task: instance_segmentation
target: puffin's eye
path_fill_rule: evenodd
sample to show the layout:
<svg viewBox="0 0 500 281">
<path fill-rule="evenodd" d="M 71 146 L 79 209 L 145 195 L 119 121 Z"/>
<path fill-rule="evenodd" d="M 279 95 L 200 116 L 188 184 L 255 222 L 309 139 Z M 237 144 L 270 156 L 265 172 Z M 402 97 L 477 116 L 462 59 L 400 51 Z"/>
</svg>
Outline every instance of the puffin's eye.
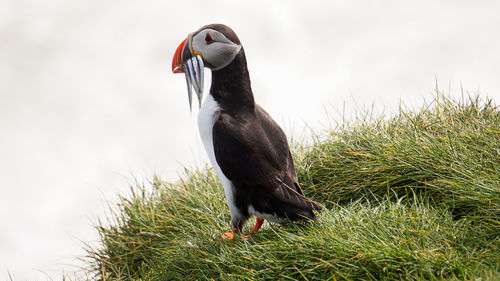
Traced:
<svg viewBox="0 0 500 281">
<path fill-rule="evenodd" d="M 214 41 L 211 35 L 209 35 L 211 34 L 207 32 L 206 37 L 205 35 L 205 40 L 206 44 L 209 44 L 213 42 Z"/>
</svg>

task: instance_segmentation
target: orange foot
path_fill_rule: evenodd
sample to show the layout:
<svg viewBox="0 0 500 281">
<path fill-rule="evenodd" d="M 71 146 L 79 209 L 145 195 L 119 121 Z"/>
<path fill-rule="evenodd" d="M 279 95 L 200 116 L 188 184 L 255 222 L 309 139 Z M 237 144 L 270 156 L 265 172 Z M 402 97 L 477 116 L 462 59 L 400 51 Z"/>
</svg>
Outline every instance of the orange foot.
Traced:
<svg viewBox="0 0 500 281">
<path fill-rule="evenodd" d="M 245 240 L 245 241 L 251 238 L 253 235 L 251 232 L 249 235 L 246 235 L 240 234 L 240 238 L 241 240 Z"/>
<path fill-rule="evenodd" d="M 250 235 L 243 235 L 242 233 L 235 229 L 232 230 L 227 232 L 222 235 L 222 238 L 228 240 L 234 240 L 235 236 L 235 233 L 239 233 L 242 240 L 247 240 L 253 236 L 261 227 L 264 222 L 264 219 L 259 217 L 256 218 L 256 223 L 255 225 L 249 234 Z"/>
<path fill-rule="evenodd" d="M 232 230 L 230 231 L 229 231 L 223 234 L 222 237 L 224 239 L 230 240 L 234 240 L 234 231 Z"/>
<path fill-rule="evenodd" d="M 229 231 L 223 234 L 222 237 L 223 239 L 230 240 L 234 240 L 235 238 L 235 231 L 233 230 L 234 231 Z M 252 233 L 248 234 L 250 235 L 246 235 L 240 234 L 240 239 L 243 240 L 247 240 L 254 234 Z"/>
</svg>

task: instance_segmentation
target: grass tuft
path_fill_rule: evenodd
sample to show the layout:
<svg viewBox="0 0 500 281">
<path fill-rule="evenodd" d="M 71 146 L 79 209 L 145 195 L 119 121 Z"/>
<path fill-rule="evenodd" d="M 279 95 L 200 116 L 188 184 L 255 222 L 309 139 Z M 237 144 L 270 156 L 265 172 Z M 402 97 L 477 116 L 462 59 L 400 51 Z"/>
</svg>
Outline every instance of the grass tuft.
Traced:
<svg viewBox="0 0 500 281">
<path fill-rule="evenodd" d="M 119 210 L 113 216 L 114 222 L 109 226 L 97 225 L 101 240 L 101 247 L 88 249 L 90 268 L 97 280 L 441 280 L 499 280 L 500 274 L 500 111 L 491 100 L 481 101 L 477 96 L 461 103 L 441 95 L 417 112 L 402 108 L 397 116 L 390 119 L 363 119 L 331 129 L 326 136 L 318 137 L 313 145 L 294 148 L 296 165 L 305 194 L 326 206 L 317 222 L 279 226 L 266 223 L 260 233 L 248 241 L 225 241 L 219 237 L 229 229 L 229 213 L 220 183 L 210 168 L 190 170 L 175 184 L 165 182 L 155 177 L 150 186 L 139 185 L 133 188 L 130 196 L 120 198 Z"/>
</svg>

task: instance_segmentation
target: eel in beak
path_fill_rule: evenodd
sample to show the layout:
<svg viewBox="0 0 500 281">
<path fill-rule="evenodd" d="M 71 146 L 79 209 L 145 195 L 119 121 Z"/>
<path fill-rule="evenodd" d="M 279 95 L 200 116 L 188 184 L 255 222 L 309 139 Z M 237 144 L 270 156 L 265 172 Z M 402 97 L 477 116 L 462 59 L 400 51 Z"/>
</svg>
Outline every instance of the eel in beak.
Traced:
<svg viewBox="0 0 500 281">
<path fill-rule="evenodd" d="M 184 73 L 186 80 L 188 92 L 188 96 L 190 111 L 192 111 L 192 88 L 196 93 L 198 98 L 199 106 L 200 108 L 203 95 L 204 79 L 204 63 L 202 58 L 199 53 L 192 53 L 190 45 L 191 45 L 192 35 L 190 34 L 177 48 L 174 55 L 172 63 L 172 69 L 173 73 Z"/>
</svg>

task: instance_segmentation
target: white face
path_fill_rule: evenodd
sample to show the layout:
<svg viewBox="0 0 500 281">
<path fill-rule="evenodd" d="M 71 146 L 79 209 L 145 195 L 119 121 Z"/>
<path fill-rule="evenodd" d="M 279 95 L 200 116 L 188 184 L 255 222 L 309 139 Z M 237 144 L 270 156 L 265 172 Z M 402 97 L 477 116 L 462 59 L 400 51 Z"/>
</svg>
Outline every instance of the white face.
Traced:
<svg viewBox="0 0 500 281">
<path fill-rule="evenodd" d="M 218 70 L 223 68 L 233 61 L 235 57 L 241 49 L 241 45 L 236 44 L 227 38 L 221 33 L 212 29 L 205 29 L 192 37 L 190 46 L 189 47 L 192 54 L 200 53 L 207 67 L 211 68 L 213 70 Z"/>
</svg>

